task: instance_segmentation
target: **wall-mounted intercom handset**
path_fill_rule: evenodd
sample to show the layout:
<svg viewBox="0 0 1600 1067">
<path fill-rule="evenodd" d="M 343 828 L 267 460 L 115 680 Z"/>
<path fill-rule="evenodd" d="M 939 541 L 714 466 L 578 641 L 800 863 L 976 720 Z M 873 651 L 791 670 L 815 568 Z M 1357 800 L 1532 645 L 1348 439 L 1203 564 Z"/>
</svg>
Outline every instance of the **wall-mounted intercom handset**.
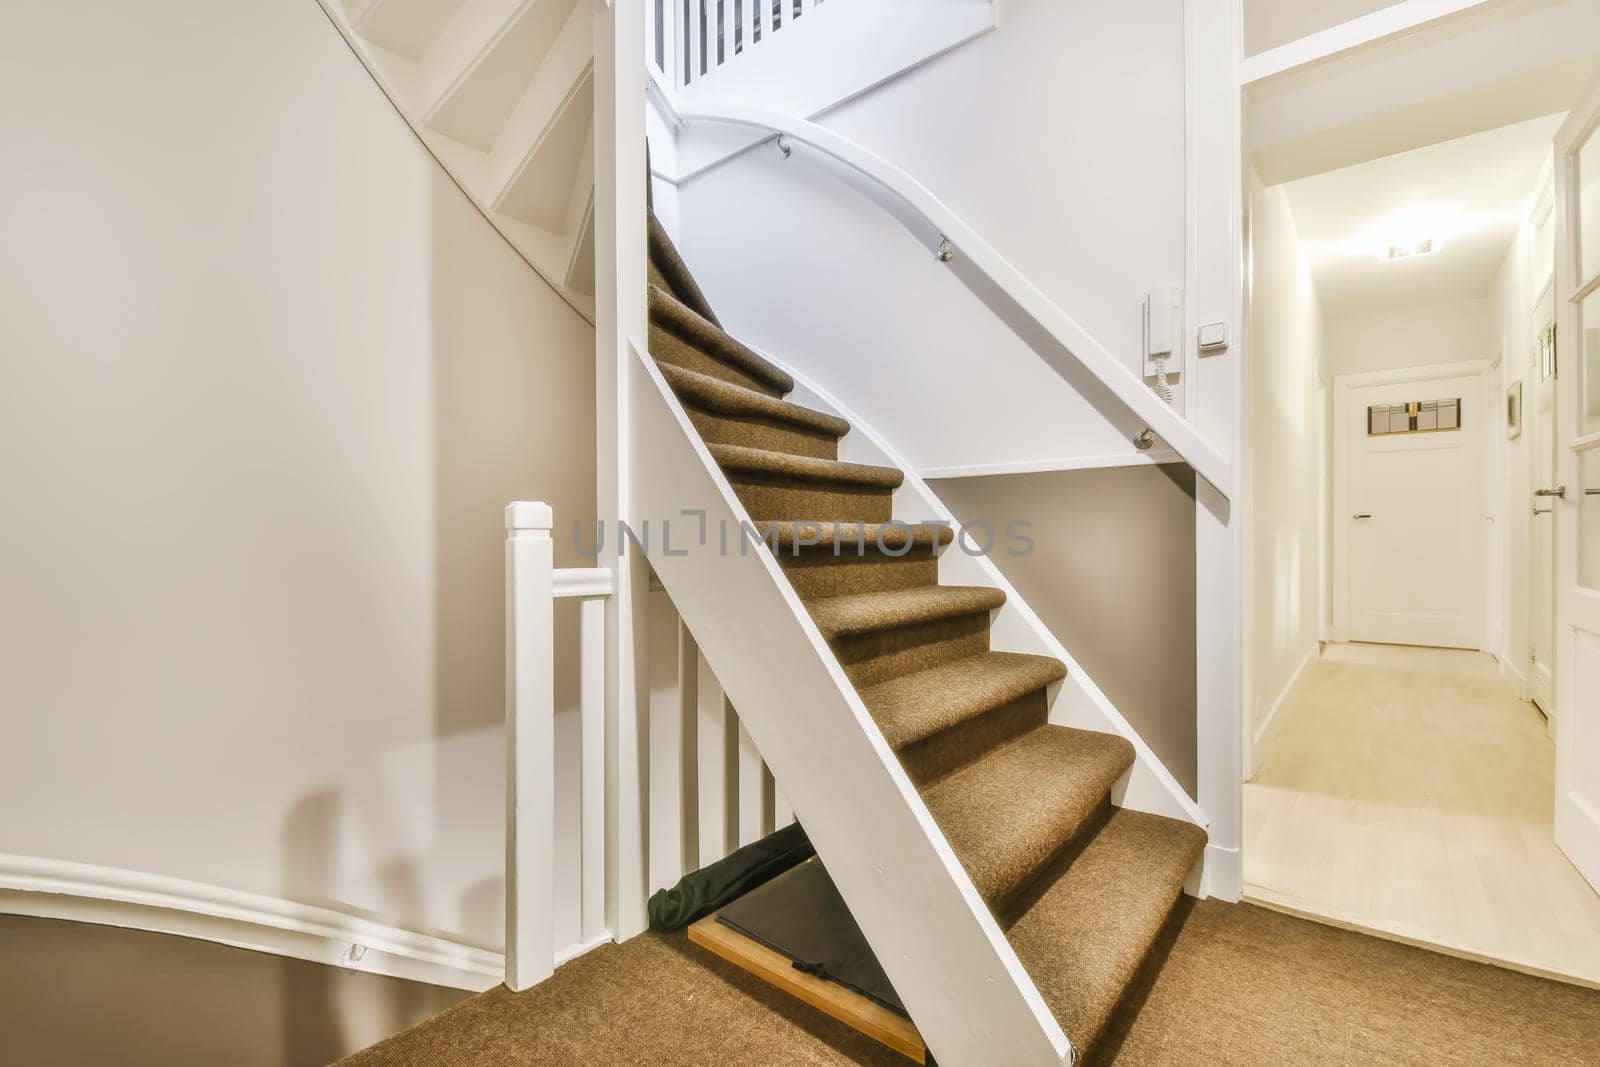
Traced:
<svg viewBox="0 0 1600 1067">
<path fill-rule="evenodd" d="M 1171 404 L 1174 398 L 1168 377 L 1181 372 L 1182 348 L 1176 341 L 1182 335 L 1183 317 L 1183 291 L 1180 287 L 1153 291 L 1144 300 L 1144 336 L 1145 340 L 1144 377 L 1155 379 L 1155 389 L 1164 401 Z"/>
</svg>

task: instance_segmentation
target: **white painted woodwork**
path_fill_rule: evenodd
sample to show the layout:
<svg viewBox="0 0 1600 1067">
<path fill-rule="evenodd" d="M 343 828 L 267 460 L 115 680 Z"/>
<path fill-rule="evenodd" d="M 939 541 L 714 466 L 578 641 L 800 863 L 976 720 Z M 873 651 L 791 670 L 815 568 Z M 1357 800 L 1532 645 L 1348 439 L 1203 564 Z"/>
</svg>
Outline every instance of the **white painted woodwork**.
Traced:
<svg viewBox="0 0 1600 1067">
<path fill-rule="evenodd" d="M 347 4 L 352 26 L 365 39 L 397 55 L 413 61 L 419 61 L 427 49 L 465 4 L 466 0 L 365 0 L 365 6 L 359 8 L 356 2 Z"/>
<path fill-rule="evenodd" d="M 754 842 L 767 832 L 765 814 L 765 787 L 767 771 L 754 740 L 741 719 L 736 730 L 738 801 L 737 842 L 740 847 Z"/>
<path fill-rule="evenodd" d="M 671 600 L 663 590 L 652 590 L 648 595 L 649 737 L 648 786 L 649 886 L 652 891 L 673 886 L 685 873 L 683 858 L 683 784 L 685 730 L 683 696 L 685 689 L 679 670 L 679 624 Z"/>
<path fill-rule="evenodd" d="M 425 55 L 421 67 L 423 122 L 429 127 L 483 151 L 489 151 L 574 8 L 574 0 L 470 0 Z"/>
<path fill-rule="evenodd" d="M 697 795 L 699 866 L 706 866 L 725 856 L 736 843 L 730 825 L 734 819 L 734 792 L 731 783 L 734 771 L 732 738 L 737 727 L 723 691 L 703 654 L 697 652 L 696 728 L 698 777 Z"/>
<path fill-rule="evenodd" d="M 593 102 L 592 73 L 593 56 L 592 13 L 584 3 L 575 4 L 489 152 L 489 180 L 495 208 L 527 222 L 560 232 L 571 232 L 564 224 L 569 194 L 568 182 L 580 164 L 590 131 Z M 592 186 L 592 159 L 588 184 Z"/>
<path fill-rule="evenodd" d="M 769 552 L 720 554 L 713 536 L 704 547 L 690 542 L 683 556 L 658 553 L 651 561 L 747 728 L 791 798 L 805 814 L 807 832 L 827 859 L 833 879 L 936 1056 L 949 1063 L 1062 1064 L 1072 1058 L 1069 1043 L 808 614 Z M 638 350 L 630 372 L 631 473 L 638 512 L 664 519 L 703 507 L 711 527 L 737 531 L 745 513 L 655 365 Z"/>
<path fill-rule="evenodd" d="M 553 974 L 555 951 L 554 938 L 555 766 L 554 747 L 554 575 L 551 507 L 543 503 L 519 502 L 506 508 L 506 655 L 507 851 L 506 874 L 506 983 L 513 990 L 525 989 Z"/>
<path fill-rule="evenodd" d="M 677 70 L 673 89 L 687 98 L 746 104 L 810 118 L 997 27 L 1000 6 L 992 0 L 950 0 L 932 5 L 923 0 L 876 0 L 872 3 L 805 4 L 797 18 L 793 4 L 786 2 L 775 25 L 770 4 L 746 0 L 747 22 L 736 49 L 734 4 L 729 0 L 690 0 L 691 29 L 697 29 L 703 12 L 706 29 L 703 55 L 698 33 L 690 33 L 691 64 L 686 78 Z M 717 20 L 719 7 L 725 20 L 725 40 L 720 55 L 717 45 Z M 758 23 L 762 29 L 759 42 L 752 31 Z"/>
<path fill-rule="evenodd" d="M 809 121 L 738 105 L 711 103 L 685 97 L 676 102 L 681 118 L 693 122 L 718 123 L 783 134 L 798 152 L 813 148 L 806 158 L 838 173 L 890 212 L 933 254 L 947 240 L 955 250 L 949 268 L 997 316 L 1032 345 L 1040 357 L 1062 377 L 1083 389 L 1099 393 L 1138 417 L 1225 497 L 1232 492 L 1231 465 L 1224 452 L 1155 395 L 1128 364 L 1116 357 L 911 175 L 832 131 Z"/>
<path fill-rule="evenodd" d="M 581 717 L 580 740 L 580 886 L 581 939 L 588 944 L 607 935 L 605 903 L 606 889 L 605 850 L 605 600 L 591 596 L 583 601 L 580 610 L 580 699 Z"/>
<path fill-rule="evenodd" d="M 1527 499 L 1529 521 L 1528 574 L 1530 696 L 1549 716 L 1555 712 L 1556 603 L 1557 583 L 1555 554 L 1558 517 L 1557 501 L 1531 496 Z M 1556 384 L 1554 376 L 1544 377 L 1536 354 L 1524 399 L 1524 432 L 1529 438 L 1531 457 L 1531 489 L 1550 488 L 1557 486 L 1556 417 Z M 1556 294 L 1552 283 L 1536 305 L 1532 321 L 1535 346 L 1546 328 L 1556 324 Z M 1513 648 L 1512 656 L 1519 656 L 1522 650 Z"/>
<path fill-rule="evenodd" d="M 991 642 L 993 649 L 1049 656 L 1067 664 L 1068 677 L 1049 691 L 1050 722 L 1124 736 L 1135 747 L 1135 765 L 1113 791 L 1113 799 L 1118 805 L 1206 826 L 1209 820 L 1072 655 L 1050 632 L 988 555 L 974 555 L 956 545 L 940 555 L 940 583 L 987 586 L 1005 591 L 1008 600 L 992 619 Z M 797 384 L 789 399 L 850 421 L 853 431 L 841 441 L 840 458 L 847 461 L 896 467 L 905 472 L 905 480 L 894 496 L 894 515 L 905 522 L 929 521 L 958 526 L 955 516 L 917 473 L 913 472 L 892 445 L 849 407 L 796 368 L 767 352 L 764 357 L 790 374 Z"/>
<path fill-rule="evenodd" d="M 1492 0 L 1401 0 L 1382 9 L 1247 58 L 1238 65 L 1239 84 L 1245 86 L 1358 49 L 1366 45 L 1416 32 L 1429 24 L 1482 6 Z"/>
<path fill-rule="evenodd" d="M 419 933 L 361 915 L 187 879 L 50 858 L 0 854 L 0 914 L 29 916 L 152 931 L 219 943 L 354 970 L 477 992 L 497 986 L 507 973 L 504 955 L 448 938 Z M 563 961 L 593 946 L 575 945 L 563 951 Z"/>
<path fill-rule="evenodd" d="M 619 552 L 618 522 L 640 523 L 633 466 L 629 338 L 647 332 L 644 198 L 645 194 L 644 73 L 644 20 L 641 0 L 616 0 L 610 5 L 594 7 L 595 178 L 596 432 L 597 515 L 610 531 L 599 562 L 615 568 L 618 583 L 607 614 L 607 923 L 620 941 L 646 929 L 647 849 L 640 791 L 641 728 L 647 705 L 644 621 L 649 572 L 639 554 Z"/>
<path fill-rule="evenodd" d="M 1557 244 L 1555 287 L 1560 306 L 1558 335 L 1564 354 L 1556 388 L 1557 473 L 1568 494 L 1556 503 L 1557 615 L 1556 768 L 1555 841 L 1587 881 L 1600 892 L 1600 239 L 1600 83 L 1597 79 L 1576 104 L 1555 137 L 1555 199 Z"/>
<path fill-rule="evenodd" d="M 605 795 L 605 603 L 614 591 L 613 573 L 605 568 L 553 568 L 553 510 L 542 502 L 514 502 L 506 507 L 506 834 L 506 984 L 522 990 L 548 977 L 558 963 L 609 938 L 604 904 L 606 883 L 604 843 Z M 576 830 L 579 849 L 578 911 L 580 940 L 573 946 L 556 945 L 556 866 L 557 844 L 554 602 L 562 597 L 579 599 L 579 801 Z"/>
<path fill-rule="evenodd" d="M 1485 398 L 1486 366 L 1472 365 L 1466 372 L 1448 367 L 1369 375 L 1342 375 L 1335 377 L 1334 558 L 1335 632 L 1336 639 L 1479 649 L 1484 640 L 1483 473 L 1484 437 L 1497 422 L 1498 402 L 1491 408 Z M 1461 399 L 1461 430 L 1452 432 L 1367 436 L 1367 406 L 1454 397 Z"/>
<path fill-rule="evenodd" d="M 586 318 L 594 319 L 593 130 L 594 11 L 591 4 L 572 0 L 373 0 L 368 6 L 341 11 L 336 0 L 318 0 L 360 58 L 433 155 L 520 255 Z"/>
</svg>

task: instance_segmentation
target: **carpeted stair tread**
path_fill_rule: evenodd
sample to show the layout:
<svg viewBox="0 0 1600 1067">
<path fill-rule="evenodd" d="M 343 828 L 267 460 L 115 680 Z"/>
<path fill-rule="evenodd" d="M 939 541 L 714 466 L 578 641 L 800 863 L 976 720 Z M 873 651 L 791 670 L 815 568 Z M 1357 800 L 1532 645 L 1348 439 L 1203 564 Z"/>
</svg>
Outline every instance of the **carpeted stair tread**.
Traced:
<svg viewBox="0 0 1600 1067">
<path fill-rule="evenodd" d="M 927 806 L 984 899 L 996 908 L 1029 883 L 1071 839 L 1107 798 L 1112 785 L 1134 762 L 1133 746 L 1120 736 L 1045 724 L 986 754 L 921 790 Z"/>
<path fill-rule="evenodd" d="M 1066 665 L 1050 657 L 993 651 L 901 676 L 861 690 L 860 695 L 891 747 L 897 751 L 982 715 L 1066 677 Z"/>
<path fill-rule="evenodd" d="M 809 602 L 807 606 L 819 629 L 829 639 L 866 634 L 996 610 L 1005 603 L 1005 593 L 995 588 L 935 585 L 905 589 L 827 597 Z"/>
<path fill-rule="evenodd" d="M 807 431 L 841 437 L 849 432 L 851 426 L 846 420 L 719 379 L 668 363 L 660 363 L 659 368 L 669 384 L 686 405 L 737 418 L 765 419 L 787 424 Z"/>
<path fill-rule="evenodd" d="M 724 471 L 803 483 L 838 485 L 889 490 L 899 487 L 903 480 L 903 473 L 896 468 L 852 463 L 727 444 L 708 444 L 708 450 Z"/>
<path fill-rule="evenodd" d="M 895 552 L 904 550 L 948 545 L 953 541 L 954 531 L 948 526 L 899 522 L 873 523 L 797 520 L 762 524 L 762 532 L 772 538 L 786 554 L 794 552 L 797 542 L 803 537 L 806 543 L 804 549 L 832 552 L 837 544 L 839 556 L 846 558 L 857 555 L 860 546 L 864 543 L 867 554 L 879 549 Z"/>
<path fill-rule="evenodd" d="M 686 305 L 708 321 L 720 327 L 720 321 L 711 308 L 704 294 L 655 213 L 648 212 L 648 252 L 650 264 L 666 283 L 666 287 Z"/>
<path fill-rule="evenodd" d="M 1081 1057 L 1092 1048 L 1156 940 L 1207 840 L 1204 830 L 1194 824 L 1124 809 L 1112 809 L 1110 816 L 1069 853 L 1059 858 L 1011 912 L 1007 938 Z"/>
<path fill-rule="evenodd" d="M 766 385 L 779 394 L 786 394 L 795 388 L 792 377 L 774 365 L 668 291 L 652 283 L 649 292 L 649 316 L 652 323 L 687 342 L 716 360 L 733 368 Z"/>
</svg>

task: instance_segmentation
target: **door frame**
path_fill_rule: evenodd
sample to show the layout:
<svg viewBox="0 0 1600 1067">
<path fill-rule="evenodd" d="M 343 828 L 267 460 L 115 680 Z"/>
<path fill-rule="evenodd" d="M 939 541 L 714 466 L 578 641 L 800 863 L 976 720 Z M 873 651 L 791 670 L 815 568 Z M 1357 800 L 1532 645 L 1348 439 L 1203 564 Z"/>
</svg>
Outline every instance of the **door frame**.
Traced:
<svg viewBox="0 0 1600 1067">
<path fill-rule="evenodd" d="M 1556 243 L 1555 272 L 1558 338 L 1568 338 L 1576 358 L 1568 364 L 1574 369 L 1564 377 L 1557 373 L 1555 405 L 1557 481 L 1569 487 L 1569 499 L 1557 502 L 1556 558 L 1556 656 L 1555 673 L 1556 765 L 1555 842 L 1592 885 L 1600 886 L 1600 837 L 1594 830 L 1600 818 L 1574 790 L 1578 753 L 1578 630 L 1600 632 L 1600 591 L 1580 585 L 1582 484 L 1581 465 L 1585 452 L 1600 451 L 1600 431 L 1582 434 L 1586 367 L 1581 343 L 1581 303 L 1600 288 L 1600 276 L 1586 288 L 1580 271 L 1579 250 L 1570 239 L 1574 162 L 1570 151 L 1600 128 L 1600 80 L 1595 80 L 1581 96 L 1556 135 L 1554 148 Z"/>
<path fill-rule="evenodd" d="M 1334 375 L 1332 434 L 1333 455 L 1329 470 L 1332 500 L 1331 523 L 1333 539 L 1331 589 L 1333 613 L 1331 639 L 1340 642 L 1350 641 L 1350 547 L 1349 524 L 1338 519 L 1350 510 L 1347 472 L 1351 461 L 1348 417 L 1352 410 L 1353 390 L 1380 385 L 1409 384 L 1452 378 L 1477 378 L 1481 400 L 1493 363 L 1486 359 L 1372 372 Z M 1479 417 L 1466 427 L 1466 432 L 1484 434 L 1485 419 Z M 1489 631 L 1488 620 L 1480 618 L 1479 645 L 1483 644 Z M 1484 612 L 1489 599 L 1487 589 L 1479 599 L 1479 612 Z M 1479 463 L 1485 458 L 1483 439 L 1480 435 Z M 1476 568 L 1478 581 L 1485 581 L 1484 567 Z M 1499 411 L 1496 405 L 1483 407 L 1484 412 Z"/>
</svg>

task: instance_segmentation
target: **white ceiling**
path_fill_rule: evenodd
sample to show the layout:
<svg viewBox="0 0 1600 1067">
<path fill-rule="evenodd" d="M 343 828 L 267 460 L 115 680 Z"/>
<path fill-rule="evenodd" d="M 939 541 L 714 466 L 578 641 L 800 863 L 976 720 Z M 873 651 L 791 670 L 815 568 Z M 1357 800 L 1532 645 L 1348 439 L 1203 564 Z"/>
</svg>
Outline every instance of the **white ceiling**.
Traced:
<svg viewBox="0 0 1600 1067">
<path fill-rule="evenodd" d="M 1552 115 L 1413 150 L 1284 184 L 1300 241 L 1327 318 L 1487 296 L 1529 203 L 1562 116 Z M 1427 238 L 1443 242 L 1442 250 L 1428 256 L 1381 262 L 1379 255 L 1390 243 L 1416 243 Z"/>
<path fill-rule="evenodd" d="M 1406 35 L 1252 86 L 1248 93 L 1247 135 L 1252 161 L 1264 184 L 1273 185 L 1568 109 L 1600 70 L 1600 0 L 1500 0 Z M 1357 0 L 1314 0 L 1303 8 L 1298 0 L 1259 0 L 1278 20 L 1332 17 L 1332 10 L 1369 6 Z"/>
<path fill-rule="evenodd" d="M 1243 0 L 1243 35 L 1244 55 L 1250 56 L 1370 13 L 1390 5 L 1396 0 Z"/>
</svg>

